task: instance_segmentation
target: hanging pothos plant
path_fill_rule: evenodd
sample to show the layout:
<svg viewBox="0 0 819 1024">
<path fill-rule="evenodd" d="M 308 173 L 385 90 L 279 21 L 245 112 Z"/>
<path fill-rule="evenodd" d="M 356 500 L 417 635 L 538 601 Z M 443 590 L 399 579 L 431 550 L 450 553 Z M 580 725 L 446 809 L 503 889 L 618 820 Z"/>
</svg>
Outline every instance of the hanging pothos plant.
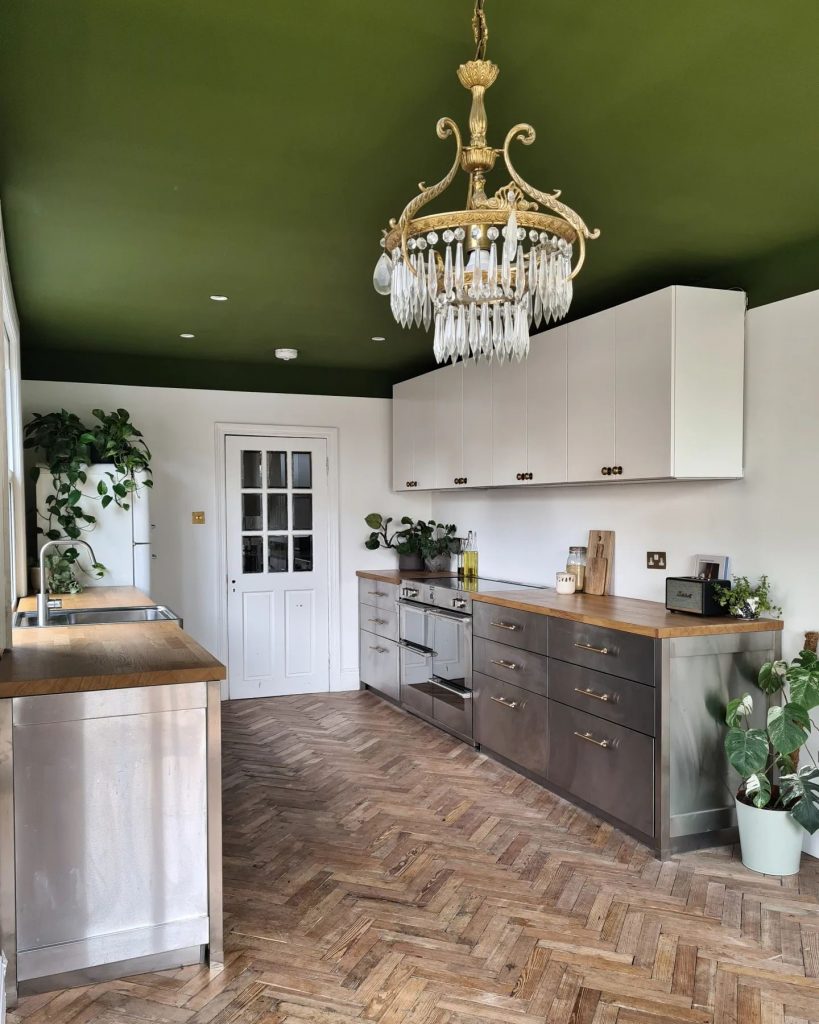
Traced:
<svg viewBox="0 0 819 1024">
<path fill-rule="evenodd" d="M 36 412 L 24 428 L 24 447 L 38 453 L 46 469 L 38 465 L 31 468 L 31 477 L 35 484 L 43 471 L 50 473 L 52 488 L 38 514 L 46 520 L 45 528 L 38 526 L 37 531 L 51 540 L 65 539 L 76 540 L 85 532 L 94 528 L 98 518 L 89 509 L 88 501 L 98 501 L 103 510 L 113 503 L 123 510 L 129 510 L 133 495 L 143 487 L 153 487 L 150 465 L 151 453 L 140 431 L 131 423 L 128 411 L 122 408 L 107 414 L 98 408 L 92 414 L 99 422 L 89 428 L 74 413 L 63 410 L 42 415 Z M 109 463 L 113 469 L 105 472 L 109 482 L 100 479 L 93 494 L 83 491 L 88 481 L 87 468 L 94 463 Z M 76 549 L 67 548 L 70 566 L 75 564 L 78 556 Z M 94 565 L 97 575 L 102 575 L 104 566 Z"/>
</svg>

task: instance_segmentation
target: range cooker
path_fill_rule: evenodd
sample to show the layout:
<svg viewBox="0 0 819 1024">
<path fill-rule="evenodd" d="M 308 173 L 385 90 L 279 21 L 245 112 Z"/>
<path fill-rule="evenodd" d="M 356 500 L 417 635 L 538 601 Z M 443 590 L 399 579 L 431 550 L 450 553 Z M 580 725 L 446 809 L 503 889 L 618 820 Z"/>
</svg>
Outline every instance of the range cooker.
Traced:
<svg viewBox="0 0 819 1024">
<path fill-rule="evenodd" d="M 483 578 L 466 578 L 443 576 L 419 580 L 405 579 L 401 581 L 398 604 L 399 616 L 400 676 L 401 700 L 419 714 L 463 738 L 471 741 L 473 737 L 472 703 L 472 598 L 475 593 L 509 590 L 536 589 L 525 585 Z"/>
</svg>

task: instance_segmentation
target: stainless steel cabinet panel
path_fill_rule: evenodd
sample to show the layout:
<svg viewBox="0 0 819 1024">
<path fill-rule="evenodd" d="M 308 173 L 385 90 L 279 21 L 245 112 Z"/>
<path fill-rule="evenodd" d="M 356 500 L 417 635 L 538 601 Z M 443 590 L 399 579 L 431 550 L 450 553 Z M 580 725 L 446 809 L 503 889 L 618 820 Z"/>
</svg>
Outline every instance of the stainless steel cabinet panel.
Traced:
<svg viewBox="0 0 819 1024">
<path fill-rule="evenodd" d="M 359 604 L 359 622 L 360 628 L 389 640 L 398 641 L 398 620 L 397 605 L 391 608 L 381 607 L 381 608 L 365 604 Z"/>
<path fill-rule="evenodd" d="M 392 610 L 398 596 L 398 585 L 368 579 L 359 578 L 359 602 L 376 608 L 388 610 Z"/>
<path fill-rule="evenodd" d="M 127 714 L 105 715 L 96 694 L 55 695 L 54 714 L 49 713 L 50 696 L 23 699 L 14 729 L 14 769 L 18 951 L 31 951 L 66 944 L 73 951 L 72 970 L 98 963 L 99 959 L 82 959 L 82 949 L 92 950 L 112 937 L 197 919 L 208 922 L 206 710 L 202 708 L 151 711 L 151 688 L 124 691 L 132 701 L 140 694 L 146 706 L 133 705 Z M 58 955 L 49 971 L 68 970 Z M 89 697 L 87 717 L 82 718 L 82 697 Z M 122 958 L 139 954 L 121 948 Z M 66 707 L 65 697 L 73 698 L 73 709 Z"/>
<path fill-rule="evenodd" d="M 473 601 L 473 634 L 512 646 L 544 655 L 548 654 L 548 616 L 508 608 L 479 601 Z"/>
<path fill-rule="evenodd" d="M 473 677 L 475 741 L 514 763 L 542 777 L 546 776 L 547 764 L 547 702 L 546 698 L 476 672 Z"/>
<path fill-rule="evenodd" d="M 476 636 L 473 640 L 473 665 L 475 670 L 545 696 L 547 695 L 548 660 L 545 656 L 481 638 Z"/>
<path fill-rule="evenodd" d="M 655 681 L 655 641 L 648 637 L 557 618 L 549 618 L 549 653 L 551 657 L 652 685 Z"/>
<path fill-rule="evenodd" d="M 395 642 L 375 635 L 361 629 L 359 633 L 359 661 L 361 682 L 397 701 L 399 697 L 399 673 L 398 646 Z"/>
<path fill-rule="evenodd" d="M 649 836 L 654 836 L 654 742 L 652 738 L 550 700 L 548 712 L 548 780 L 554 784 Z"/>
<path fill-rule="evenodd" d="M 655 688 L 648 685 L 550 658 L 548 696 L 563 703 L 649 735 L 655 735 Z"/>
<path fill-rule="evenodd" d="M 443 689 L 440 685 L 431 688 L 434 695 L 433 714 L 434 721 L 443 727 L 471 739 L 473 735 L 473 701 L 471 693 L 462 696 Z"/>
</svg>

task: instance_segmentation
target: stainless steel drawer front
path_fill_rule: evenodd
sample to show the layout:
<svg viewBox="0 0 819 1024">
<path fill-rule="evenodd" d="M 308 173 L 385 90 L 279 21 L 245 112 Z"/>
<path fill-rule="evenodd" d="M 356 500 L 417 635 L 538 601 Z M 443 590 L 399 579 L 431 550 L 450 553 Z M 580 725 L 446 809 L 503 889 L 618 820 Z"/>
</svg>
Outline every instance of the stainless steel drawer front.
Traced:
<svg viewBox="0 0 819 1024">
<path fill-rule="evenodd" d="M 547 696 L 548 659 L 542 655 L 536 654 L 479 637 L 473 639 L 473 654 L 475 670 L 539 694 Z"/>
<path fill-rule="evenodd" d="M 548 648 L 548 617 L 536 613 L 524 612 L 475 600 L 473 600 L 473 634 L 514 647 L 545 655 L 549 653 Z"/>
<path fill-rule="evenodd" d="M 655 641 L 648 637 L 551 617 L 549 628 L 549 652 L 551 657 L 604 672 L 654 685 L 654 661 Z"/>
<path fill-rule="evenodd" d="M 359 579 L 359 602 L 378 608 L 391 609 L 398 598 L 398 585 L 366 579 Z"/>
<path fill-rule="evenodd" d="M 475 729 L 475 740 L 488 749 L 542 777 L 546 777 L 547 761 L 547 699 L 541 696 L 476 672 L 473 678 Z"/>
<path fill-rule="evenodd" d="M 398 646 L 395 642 L 375 635 L 363 630 L 359 630 L 359 649 L 360 681 L 397 701 L 399 697 L 399 679 Z"/>
<path fill-rule="evenodd" d="M 472 693 L 461 693 L 447 684 L 435 681 L 432 689 L 433 695 L 433 719 L 442 726 L 468 738 L 472 738 L 473 732 L 473 704 Z"/>
<path fill-rule="evenodd" d="M 390 608 L 378 608 L 365 604 L 359 604 L 359 624 L 361 628 L 384 638 L 396 641 L 398 637 L 398 619 L 397 606 Z"/>
<path fill-rule="evenodd" d="M 550 700 L 548 719 L 548 779 L 554 784 L 649 836 L 654 835 L 654 742 L 652 738 Z"/>
<path fill-rule="evenodd" d="M 649 735 L 655 735 L 655 688 L 645 684 L 560 661 L 556 659 L 550 659 L 548 697 L 588 713 Z"/>
</svg>

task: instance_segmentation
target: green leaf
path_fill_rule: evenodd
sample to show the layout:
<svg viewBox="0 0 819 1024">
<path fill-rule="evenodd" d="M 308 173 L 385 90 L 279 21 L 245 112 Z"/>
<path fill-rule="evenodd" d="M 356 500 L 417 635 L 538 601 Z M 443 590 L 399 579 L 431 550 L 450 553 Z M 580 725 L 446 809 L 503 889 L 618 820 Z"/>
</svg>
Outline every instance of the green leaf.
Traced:
<svg viewBox="0 0 819 1024">
<path fill-rule="evenodd" d="M 762 772 L 765 768 L 768 756 L 768 738 L 764 730 L 756 729 L 743 730 L 737 727 L 729 729 L 725 739 L 725 748 L 729 761 L 736 771 L 745 779 L 756 773 Z"/>
<path fill-rule="evenodd" d="M 796 821 L 810 834 L 814 834 L 819 828 L 819 770 L 813 765 L 805 765 L 797 773 L 781 776 L 780 781 L 781 796 Z"/>
<path fill-rule="evenodd" d="M 808 713 L 802 705 L 794 702 L 790 702 L 783 706 L 773 706 L 768 710 L 767 727 L 771 742 L 776 751 L 782 754 L 788 754 L 802 746 L 806 741 L 810 732 L 811 724 Z"/>
<path fill-rule="evenodd" d="M 378 530 L 382 524 L 382 516 L 377 513 L 371 513 L 365 517 L 365 524 L 373 530 Z"/>
<path fill-rule="evenodd" d="M 759 808 L 763 808 L 768 805 L 771 795 L 771 784 L 767 775 L 763 773 L 755 773 L 745 780 L 745 792 L 747 796 L 751 797 L 755 806 Z"/>
<path fill-rule="evenodd" d="M 67 498 L 67 502 L 69 506 L 77 506 L 82 497 L 81 491 L 75 489 L 71 490 Z"/>
<path fill-rule="evenodd" d="M 109 494 L 107 494 L 102 497 L 101 502 L 102 508 L 106 508 L 113 500 L 112 496 Z"/>
<path fill-rule="evenodd" d="M 97 493 L 100 495 L 104 495 L 108 493 L 108 488 L 106 484 L 103 480 L 99 480 L 97 487 Z"/>
<path fill-rule="evenodd" d="M 51 529 L 45 532 L 45 536 L 50 540 L 57 540 L 61 539 L 61 534 L 59 530 Z"/>
<path fill-rule="evenodd" d="M 738 726 L 742 718 L 750 716 L 753 711 L 753 699 L 751 695 L 746 693 L 743 697 L 734 699 L 729 702 L 727 706 L 725 720 L 727 725 L 732 728 Z"/>
<path fill-rule="evenodd" d="M 376 550 L 380 547 L 379 541 L 376 537 L 374 540 L 372 536 L 365 541 L 365 547 L 369 550 Z"/>
<path fill-rule="evenodd" d="M 115 494 L 119 497 L 124 498 L 127 493 L 126 489 L 122 483 L 115 483 L 113 486 L 113 490 Z"/>
<path fill-rule="evenodd" d="M 788 666 L 784 659 L 772 662 L 766 662 L 760 669 L 757 682 L 760 689 L 765 693 L 770 695 L 778 692 L 783 688 L 788 670 Z"/>
<path fill-rule="evenodd" d="M 791 700 L 801 705 L 809 711 L 819 705 L 819 669 L 799 666 L 790 666 L 787 679 L 790 691 Z"/>
</svg>

